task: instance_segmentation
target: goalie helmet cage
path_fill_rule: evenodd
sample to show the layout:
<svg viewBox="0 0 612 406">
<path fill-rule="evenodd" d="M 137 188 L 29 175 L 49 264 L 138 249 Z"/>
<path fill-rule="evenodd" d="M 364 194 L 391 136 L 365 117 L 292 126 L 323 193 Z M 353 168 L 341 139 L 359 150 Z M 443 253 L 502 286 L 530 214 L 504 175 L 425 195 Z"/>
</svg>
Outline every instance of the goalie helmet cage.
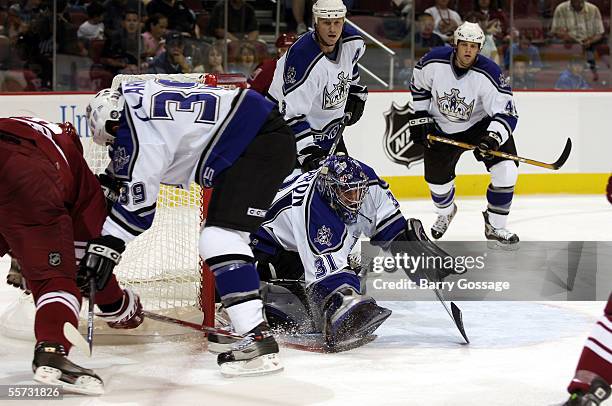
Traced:
<svg viewBox="0 0 612 406">
<path fill-rule="evenodd" d="M 120 263 L 114 271 L 121 285 L 130 288 L 140 295 L 143 308 L 148 311 L 210 326 L 215 325 L 215 292 L 213 275 L 200 258 L 198 250 L 199 234 L 205 218 L 212 190 L 201 188 L 193 182 L 188 190 L 162 185 L 158 197 L 156 214 L 151 228 L 138 237 L 128 245 Z M 102 319 L 96 318 L 94 340 L 99 344 L 137 343 L 162 340 L 171 336 L 194 334 L 192 330 L 147 319 L 140 327 L 130 330 L 117 330 L 108 328 Z M 34 307 L 30 296 L 25 296 L 10 306 L 0 317 L 0 328 L 5 335 L 23 339 L 33 339 Z M 94 173 L 102 173 L 109 163 L 107 148 L 94 144 L 92 138 L 82 138 L 85 158 Z M 156 78 L 184 82 L 202 82 L 206 74 L 168 75 L 147 75 L 120 75 L 113 80 L 112 88 L 118 88 L 121 82 Z M 87 306 L 82 306 L 80 329 L 84 333 Z M 232 84 L 230 78 L 219 83 L 240 86 L 240 81 Z"/>
</svg>

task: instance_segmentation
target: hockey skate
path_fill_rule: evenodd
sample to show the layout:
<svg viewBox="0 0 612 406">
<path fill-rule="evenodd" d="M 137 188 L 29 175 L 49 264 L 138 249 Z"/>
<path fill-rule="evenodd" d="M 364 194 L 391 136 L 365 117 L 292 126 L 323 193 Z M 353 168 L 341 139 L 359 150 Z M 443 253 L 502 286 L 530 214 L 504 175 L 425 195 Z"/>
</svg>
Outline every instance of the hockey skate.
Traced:
<svg viewBox="0 0 612 406">
<path fill-rule="evenodd" d="M 334 294 L 329 300 L 324 311 L 325 324 L 323 333 L 330 351 L 338 352 L 358 347 L 373 340 L 367 338 L 392 314 L 391 310 L 378 306 L 372 297 L 361 295 L 350 289 L 345 289 Z"/>
<path fill-rule="evenodd" d="M 36 346 L 32 366 L 34 374 L 34 380 L 41 383 L 51 385 L 60 385 L 65 392 L 69 392 L 90 395 L 100 395 L 104 394 L 104 388 L 103 381 L 92 370 L 81 367 L 69 361 L 62 345 L 48 342 L 41 342 Z"/>
<path fill-rule="evenodd" d="M 610 397 L 611 391 L 610 385 L 598 376 L 597 378 L 593 379 L 587 392 L 578 392 L 572 393 L 569 399 L 561 406 L 598 406 L 605 400 Z"/>
<path fill-rule="evenodd" d="M 262 375 L 280 371 L 283 369 L 279 356 L 279 348 L 275 339 L 272 335 L 268 327 L 267 323 L 263 322 L 248 333 L 245 338 L 236 342 L 229 351 L 219 354 L 217 358 L 217 362 L 221 369 L 221 374 L 227 377 Z"/>
<path fill-rule="evenodd" d="M 231 336 L 228 336 L 212 332 L 207 334 L 208 347 L 208 351 L 214 354 L 218 354 L 226 352 L 231 350 L 233 345 L 240 341 L 239 339 Z M 221 328 L 230 332 L 233 330 L 231 326 L 221 327 Z"/>
<path fill-rule="evenodd" d="M 131 291 L 130 289 L 124 289 L 124 294 L 122 303 L 119 309 L 113 312 L 103 313 L 97 313 L 96 316 L 104 319 L 109 327 L 116 329 L 132 329 L 138 327 L 144 320 L 144 316 L 142 307 L 139 296 Z"/>
<path fill-rule="evenodd" d="M 488 240 L 487 244 L 488 248 L 495 249 L 499 249 L 511 251 L 519 249 L 519 237 L 515 234 L 504 228 L 495 228 L 490 224 L 487 211 L 483 212 L 485 224 L 485 236 Z"/>
<path fill-rule="evenodd" d="M 433 238 L 437 240 L 441 238 L 447 230 L 450 224 L 457 212 L 457 207 L 455 203 L 453 203 L 453 208 L 451 213 L 447 215 L 438 215 L 438 217 L 431 229 L 431 233 Z"/>
</svg>

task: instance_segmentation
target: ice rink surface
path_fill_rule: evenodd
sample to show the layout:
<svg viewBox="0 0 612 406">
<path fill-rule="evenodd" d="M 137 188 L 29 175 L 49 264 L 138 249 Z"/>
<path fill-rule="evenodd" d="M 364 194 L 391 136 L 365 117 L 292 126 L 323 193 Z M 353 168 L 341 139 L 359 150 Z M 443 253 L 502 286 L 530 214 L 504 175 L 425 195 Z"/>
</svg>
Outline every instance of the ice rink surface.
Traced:
<svg viewBox="0 0 612 406">
<path fill-rule="evenodd" d="M 464 346 L 454 326 L 439 302 L 383 302 L 394 312 L 377 332 L 379 338 L 364 347 L 338 354 L 323 354 L 283 348 L 281 354 L 285 369 L 281 374 L 261 377 L 225 379 L 219 374 L 214 356 L 206 352 L 206 347 L 199 334 L 191 334 L 175 341 L 134 345 L 96 346 L 91 360 L 74 349 L 70 359 L 83 366 L 92 368 L 105 380 L 106 394 L 101 397 L 65 396 L 61 405 L 304 405 L 410 405 L 429 406 L 510 405 L 556 405 L 567 398 L 565 388 L 572 376 L 584 342 L 595 321 L 603 312 L 604 302 L 460 302 L 466 331 L 472 342 Z M 524 241 L 612 241 L 612 206 L 602 196 L 579 196 L 515 197 L 508 227 Z M 0 336 L 0 385 L 32 383 L 31 361 L 34 343 Z M 478 199 L 457 199 L 459 211 L 445 238 L 451 240 L 483 240 L 483 222 L 481 212 L 486 204 L 483 197 Z M 435 218 L 429 200 L 402 201 L 404 216 L 420 218 L 428 230 Z M 0 312 L 17 298 L 18 292 L 2 282 L 0 286 Z M 0 261 L 0 279 L 4 280 L 8 263 L 5 258 Z M 18 405 L 41 404 L 40 401 L 19 401 Z"/>
</svg>

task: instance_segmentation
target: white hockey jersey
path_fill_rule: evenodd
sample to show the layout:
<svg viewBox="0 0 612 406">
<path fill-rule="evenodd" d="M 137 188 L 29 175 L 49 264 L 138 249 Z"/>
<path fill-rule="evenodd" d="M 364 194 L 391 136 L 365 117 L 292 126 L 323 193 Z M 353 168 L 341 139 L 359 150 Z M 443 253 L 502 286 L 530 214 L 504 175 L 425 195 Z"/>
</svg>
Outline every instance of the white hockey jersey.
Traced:
<svg viewBox="0 0 612 406">
<path fill-rule="evenodd" d="M 491 60 L 479 54 L 474 64 L 466 73 L 460 75 L 453 63 L 455 49 L 450 47 L 440 47 L 430 50 L 415 66 L 410 88 L 413 98 L 415 111 L 428 111 L 442 131 L 447 134 L 452 134 L 465 131 L 487 116 L 493 118 L 487 130 L 499 133 L 503 142 L 507 140 L 517 125 L 518 116 L 508 78 L 504 76 L 499 67 Z"/>
<path fill-rule="evenodd" d="M 270 99 L 278 105 L 281 112 L 296 135 L 298 158 L 301 162 L 301 151 L 310 146 L 317 145 L 325 150 L 329 150 L 338 131 L 343 116 L 350 85 L 358 83 L 359 77 L 358 62 L 365 52 L 365 43 L 356 30 L 345 24 L 337 49 L 336 55 L 332 58 L 323 54 L 315 38 L 314 32 L 309 32 L 301 36 L 278 61 L 268 95 Z"/>
<path fill-rule="evenodd" d="M 115 203 L 103 227 L 103 235 L 110 234 L 129 242 L 150 227 L 154 217 L 160 183 L 187 189 L 192 181 L 204 186 L 212 186 L 217 176 L 235 162 L 255 137 L 275 105 L 256 92 L 242 89 L 229 90 L 193 83 L 182 83 L 158 79 L 123 83 L 121 90 L 126 100 L 115 142 L 110 149 L 111 162 L 107 171 L 126 184 L 119 202 Z"/>
<path fill-rule="evenodd" d="M 323 198 L 317 189 L 315 183 L 318 170 L 308 172 L 288 179 L 278 192 L 260 228 L 251 237 L 251 244 L 254 249 L 273 255 L 279 250 L 298 252 L 304 267 L 306 284 L 310 284 L 320 280 L 327 275 L 341 270 L 348 266 L 348 257 L 352 249 L 362 236 L 369 237 L 371 244 L 385 248 L 406 228 L 406 221 L 401 212 L 398 203 L 389 189 L 388 184 L 377 176 L 373 169 L 361 163 L 363 169 L 369 179 L 369 189 L 362 206 L 356 223 L 346 225 Z"/>
</svg>

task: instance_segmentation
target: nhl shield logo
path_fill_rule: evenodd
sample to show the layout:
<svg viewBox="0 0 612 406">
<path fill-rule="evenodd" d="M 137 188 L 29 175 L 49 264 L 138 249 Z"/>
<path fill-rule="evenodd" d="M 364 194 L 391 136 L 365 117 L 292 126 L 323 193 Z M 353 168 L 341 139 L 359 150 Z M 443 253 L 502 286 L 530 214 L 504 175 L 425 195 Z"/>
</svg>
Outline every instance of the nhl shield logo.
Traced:
<svg viewBox="0 0 612 406">
<path fill-rule="evenodd" d="M 50 252 L 48 256 L 48 262 L 50 266 L 56 267 L 60 265 L 61 263 L 61 254 L 58 252 Z"/>
<path fill-rule="evenodd" d="M 411 166 L 422 162 L 424 147 L 409 140 L 410 134 L 408 123 L 410 115 L 414 113 L 413 103 L 409 102 L 404 106 L 399 106 L 393 102 L 390 109 L 384 113 L 386 124 L 386 130 L 383 139 L 383 149 L 390 160 L 398 164 L 404 165 L 410 168 Z"/>
</svg>

